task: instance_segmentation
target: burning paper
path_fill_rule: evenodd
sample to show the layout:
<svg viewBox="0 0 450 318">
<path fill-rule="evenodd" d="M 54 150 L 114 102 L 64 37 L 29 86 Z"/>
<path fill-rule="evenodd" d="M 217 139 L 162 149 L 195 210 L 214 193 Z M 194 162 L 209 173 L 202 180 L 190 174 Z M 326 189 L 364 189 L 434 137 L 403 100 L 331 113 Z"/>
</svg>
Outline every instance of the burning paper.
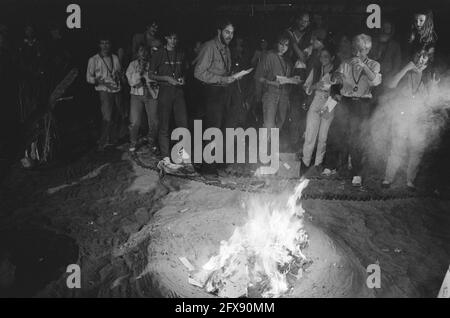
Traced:
<svg viewBox="0 0 450 318">
<path fill-rule="evenodd" d="M 300 263 L 304 263 L 306 259 L 301 250 L 306 247 L 308 240 L 307 235 L 303 228 L 303 208 L 296 204 L 309 180 L 304 180 L 296 188 L 292 195 L 282 202 L 279 198 L 270 201 L 255 197 L 250 200 L 247 205 L 248 215 L 248 221 L 242 227 L 236 228 L 230 240 L 221 242 L 219 254 L 211 258 L 193 278 L 202 285 L 209 293 L 215 293 L 221 297 L 236 297 L 247 296 L 250 288 L 258 288 L 262 297 L 278 297 L 290 290 L 286 275 L 293 268 L 301 269 Z"/>
</svg>

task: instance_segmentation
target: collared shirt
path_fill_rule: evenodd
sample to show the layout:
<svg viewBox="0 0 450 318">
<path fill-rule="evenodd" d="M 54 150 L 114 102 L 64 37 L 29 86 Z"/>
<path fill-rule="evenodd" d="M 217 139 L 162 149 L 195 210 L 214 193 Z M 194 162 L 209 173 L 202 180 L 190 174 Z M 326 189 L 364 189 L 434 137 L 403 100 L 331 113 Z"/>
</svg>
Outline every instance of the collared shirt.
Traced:
<svg viewBox="0 0 450 318">
<path fill-rule="evenodd" d="M 255 79 L 258 80 L 261 78 L 271 81 L 275 81 L 277 76 L 281 76 L 290 77 L 292 70 L 292 64 L 288 58 L 278 55 L 275 51 L 270 51 L 258 65 L 255 74 Z"/>
<path fill-rule="evenodd" d="M 366 73 L 362 69 L 356 70 L 352 64 L 350 59 L 341 63 L 341 64 L 337 72 L 342 75 L 343 82 L 342 84 L 341 95 L 347 97 L 368 98 L 372 98 L 371 89 L 374 86 L 378 86 L 381 82 L 380 64 L 373 60 L 367 59 L 366 63 L 370 70 L 375 73 L 375 78 L 371 81 L 368 77 Z"/>
<path fill-rule="evenodd" d="M 161 76 L 169 76 L 175 79 L 183 78 L 186 64 L 185 65 L 184 53 L 175 49 L 170 51 L 165 48 L 159 50 L 152 56 L 150 66 L 150 73 Z M 165 82 L 161 82 L 161 84 L 166 85 L 171 85 Z"/>
<path fill-rule="evenodd" d="M 126 76 L 129 84 L 131 88 L 130 94 L 140 96 L 144 96 L 145 94 L 144 87 L 141 85 L 143 76 L 148 82 L 148 76 L 149 62 L 146 62 L 144 66 L 145 70 L 142 70 L 142 66 L 140 65 L 139 60 L 133 60 L 129 65 L 126 72 Z"/>
<path fill-rule="evenodd" d="M 231 56 L 230 49 L 225 45 L 220 42 L 218 38 L 216 38 L 207 42 L 203 45 L 198 57 L 194 73 L 195 78 L 207 84 L 221 84 L 224 82 L 224 78 L 230 75 L 231 65 Z"/>
<path fill-rule="evenodd" d="M 116 89 L 112 89 L 102 84 L 94 86 L 96 91 L 104 91 L 114 93 L 119 92 L 121 88 L 120 84 L 120 80 L 114 80 L 114 77 L 118 78 L 121 71 L 121 66 L 118 57 L 112 53 L 111 57 L 102 58 L 99 53 L 89 59 L 88 64 L 86 76 L 87 82 L 91 84 L 95 84 L 95 79 L 99 78 L 106 81 L 116 85 Z M 113 65 L 111 65 L 111 58 L 113 62 Z"/>
</svg>

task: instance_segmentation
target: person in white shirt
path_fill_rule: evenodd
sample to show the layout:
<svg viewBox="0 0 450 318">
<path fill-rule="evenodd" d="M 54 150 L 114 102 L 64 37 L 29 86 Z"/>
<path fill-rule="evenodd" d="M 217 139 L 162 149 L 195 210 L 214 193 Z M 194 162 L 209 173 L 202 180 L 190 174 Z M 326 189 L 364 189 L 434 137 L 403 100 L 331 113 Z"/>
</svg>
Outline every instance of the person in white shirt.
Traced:
<svg viewBox="0 0 450 318">
<path fill-rule="evenodd" d="M 361 34 L 354 37 L 352 43 L 353 57 L 342 62 L 338 70 L 335 74 L 338 83 L 342 85 L 341 93 L 342 99 L 336 111 L 336 118 L 343 133 L 342 140 L 345 145 L 343 150 L 344 158 L 348 158 L 348 154 L 350 154 L 353 178 L 352 183 L 353 186 L 362 186 L 362 180 L 361 174 L 364 152 L 364 142 L 363 138 L 365 129 L 364 124 L 369 117 L 371 112 L 372 100 L 371 88 L 377 86 L 381 83 L 380 63 L 367 58 L 372 46 L 371 36 Z"/>
<path fill-rule="evenodd" d="M 86 76 L 87 82 L 95 86 L 95 90 L 98 92 L 100 100 L 103 123 L 102 131 L 100 139 L 98 143 L 100 151 L 101 150 L 108 146 L 112 145 L 112 140 L 113 114 L 119 112 L 120 108 L 120 97 L 119 93 L 121 89 L 120 77 L 122 72 L 120 63 L 118 57 L 111 53 L 111 42 L 108 38 L 104 38 L 99 41 L 100 52 L 89 59 Z"/>
<path fill-rule="evenodd" d="M 307 95 L 315 94 L 307 114 L 306 123 L 305 140 L 303 146 L 301 165 L 304 169 L 300 169 L 302 174 L 310 166 L 313 152 L 317 141 L 317 147 L 314 164 L 317 170 L 321 173 L 321 167 L 324 157 L 326 149 L 326 144 L 329 128 L 334 117 L 334 110 L 333 105 L 328 101 L 335 101 L 328 99 L 331 97 L 330 93 L 331 87 L 333 83 L 332 79 L 332 75 L 335 69 L 334 59 L 336 54 L 331 47 L 324 47 L 319 54 L 320 63 L 315 65 L 311 70 L 304 84 L 304 88 Z"/>
<path fill-rule="evenodd" d="M 138 139 L 140 125 L 142 121 L 142 116 L 144 109 L 147 115 L 148 127 L 148 135 L 147 140 L 150 147 L 154 152 L 156 149 L 156 142 L 158 131 L 158 106 L 157 99 L 151 95 L 151 86 L 152 81 L 149 78 L 149 53 L 145 45 L 141 44 L 137 50 L 137 59 L 131 62 L 128 67 L 126 72 L 126 76 L 131 89 L 130 93 L 131 97 L 130 104 L 130 146 L 129 151 L 135 152 Z"/>
</svg>

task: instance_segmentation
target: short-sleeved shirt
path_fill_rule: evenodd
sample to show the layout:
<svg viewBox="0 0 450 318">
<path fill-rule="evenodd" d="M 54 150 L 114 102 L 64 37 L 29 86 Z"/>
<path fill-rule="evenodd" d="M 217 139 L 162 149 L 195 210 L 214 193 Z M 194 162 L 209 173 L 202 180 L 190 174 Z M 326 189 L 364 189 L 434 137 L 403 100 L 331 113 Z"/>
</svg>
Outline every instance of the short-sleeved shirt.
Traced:
<svg viewBox="0 0 450 318">
<path fill-rule="evenodd" d="M 170 51 L 165 48 L 159 50 L 152 56 L 150 66 L 150 74 L 161 76 L 170 76 L 177 79 L 184 77 L 185 73 L 185 62 L 184 53 L 175 49 Z M 169 83 L 160 83 L 164 85 Z"/>
<path fill-rule="evenodd" d="M 351 63 L 351 59 L 349 59 L 343 62 L 342 62 L 337 72 L 341 74 L 343 79 L 342 87 L 341 91 L 341 95 L 347 97 L 368 98 L 372 98 L 371 89 L 374 86 L 378 86 L 381 82 L 380 64 L 373 60 L 367 59 L 366 63 L 370 70 L 375 73 L 375 77 L 371 82 L 366 73 L 361 69 L 357 71 Z"/>
</svg>

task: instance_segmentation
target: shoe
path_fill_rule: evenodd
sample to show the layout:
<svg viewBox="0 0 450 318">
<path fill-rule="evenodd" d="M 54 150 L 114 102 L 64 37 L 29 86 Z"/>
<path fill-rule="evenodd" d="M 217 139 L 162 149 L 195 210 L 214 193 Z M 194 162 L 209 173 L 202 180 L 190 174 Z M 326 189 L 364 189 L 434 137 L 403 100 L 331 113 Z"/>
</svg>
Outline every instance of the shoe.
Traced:
<svg viewBox="0 0 450 318">
<path fill-rule="evenodd" d="M 361 187 L 362 185 L 362 180 L 361 176 L 354 176 L 352 180 L 352 186 L 357 187 Z"/>
<path fill-rule="evenodd" d="M 416 190 L 416 189 L 415 185 L 411 182 L 407 182 L 407 189 L 410 191 L 415 192 Z"/>
<path fill-rule="evenodd" d="M 337 173 L 336 169 L 332 169 L 327 168 L 323 169 L 323 170 L 321 174 L 322 176 L 329 177 L 336 174 Z"/>
<path fill-rule="evenodd" d="M 130 144 L 129 151 L 131 152 L 135 152 L 136 150 L 136 145 L 137 144 L 134 143 Z"/>
<path fill-rule="evenodd" d="M 381 187 L 385 189 L 389 189 L 391 185 L 391 183 L 385 180 L 384 180 L 381 185 Z"/>
</svg>

